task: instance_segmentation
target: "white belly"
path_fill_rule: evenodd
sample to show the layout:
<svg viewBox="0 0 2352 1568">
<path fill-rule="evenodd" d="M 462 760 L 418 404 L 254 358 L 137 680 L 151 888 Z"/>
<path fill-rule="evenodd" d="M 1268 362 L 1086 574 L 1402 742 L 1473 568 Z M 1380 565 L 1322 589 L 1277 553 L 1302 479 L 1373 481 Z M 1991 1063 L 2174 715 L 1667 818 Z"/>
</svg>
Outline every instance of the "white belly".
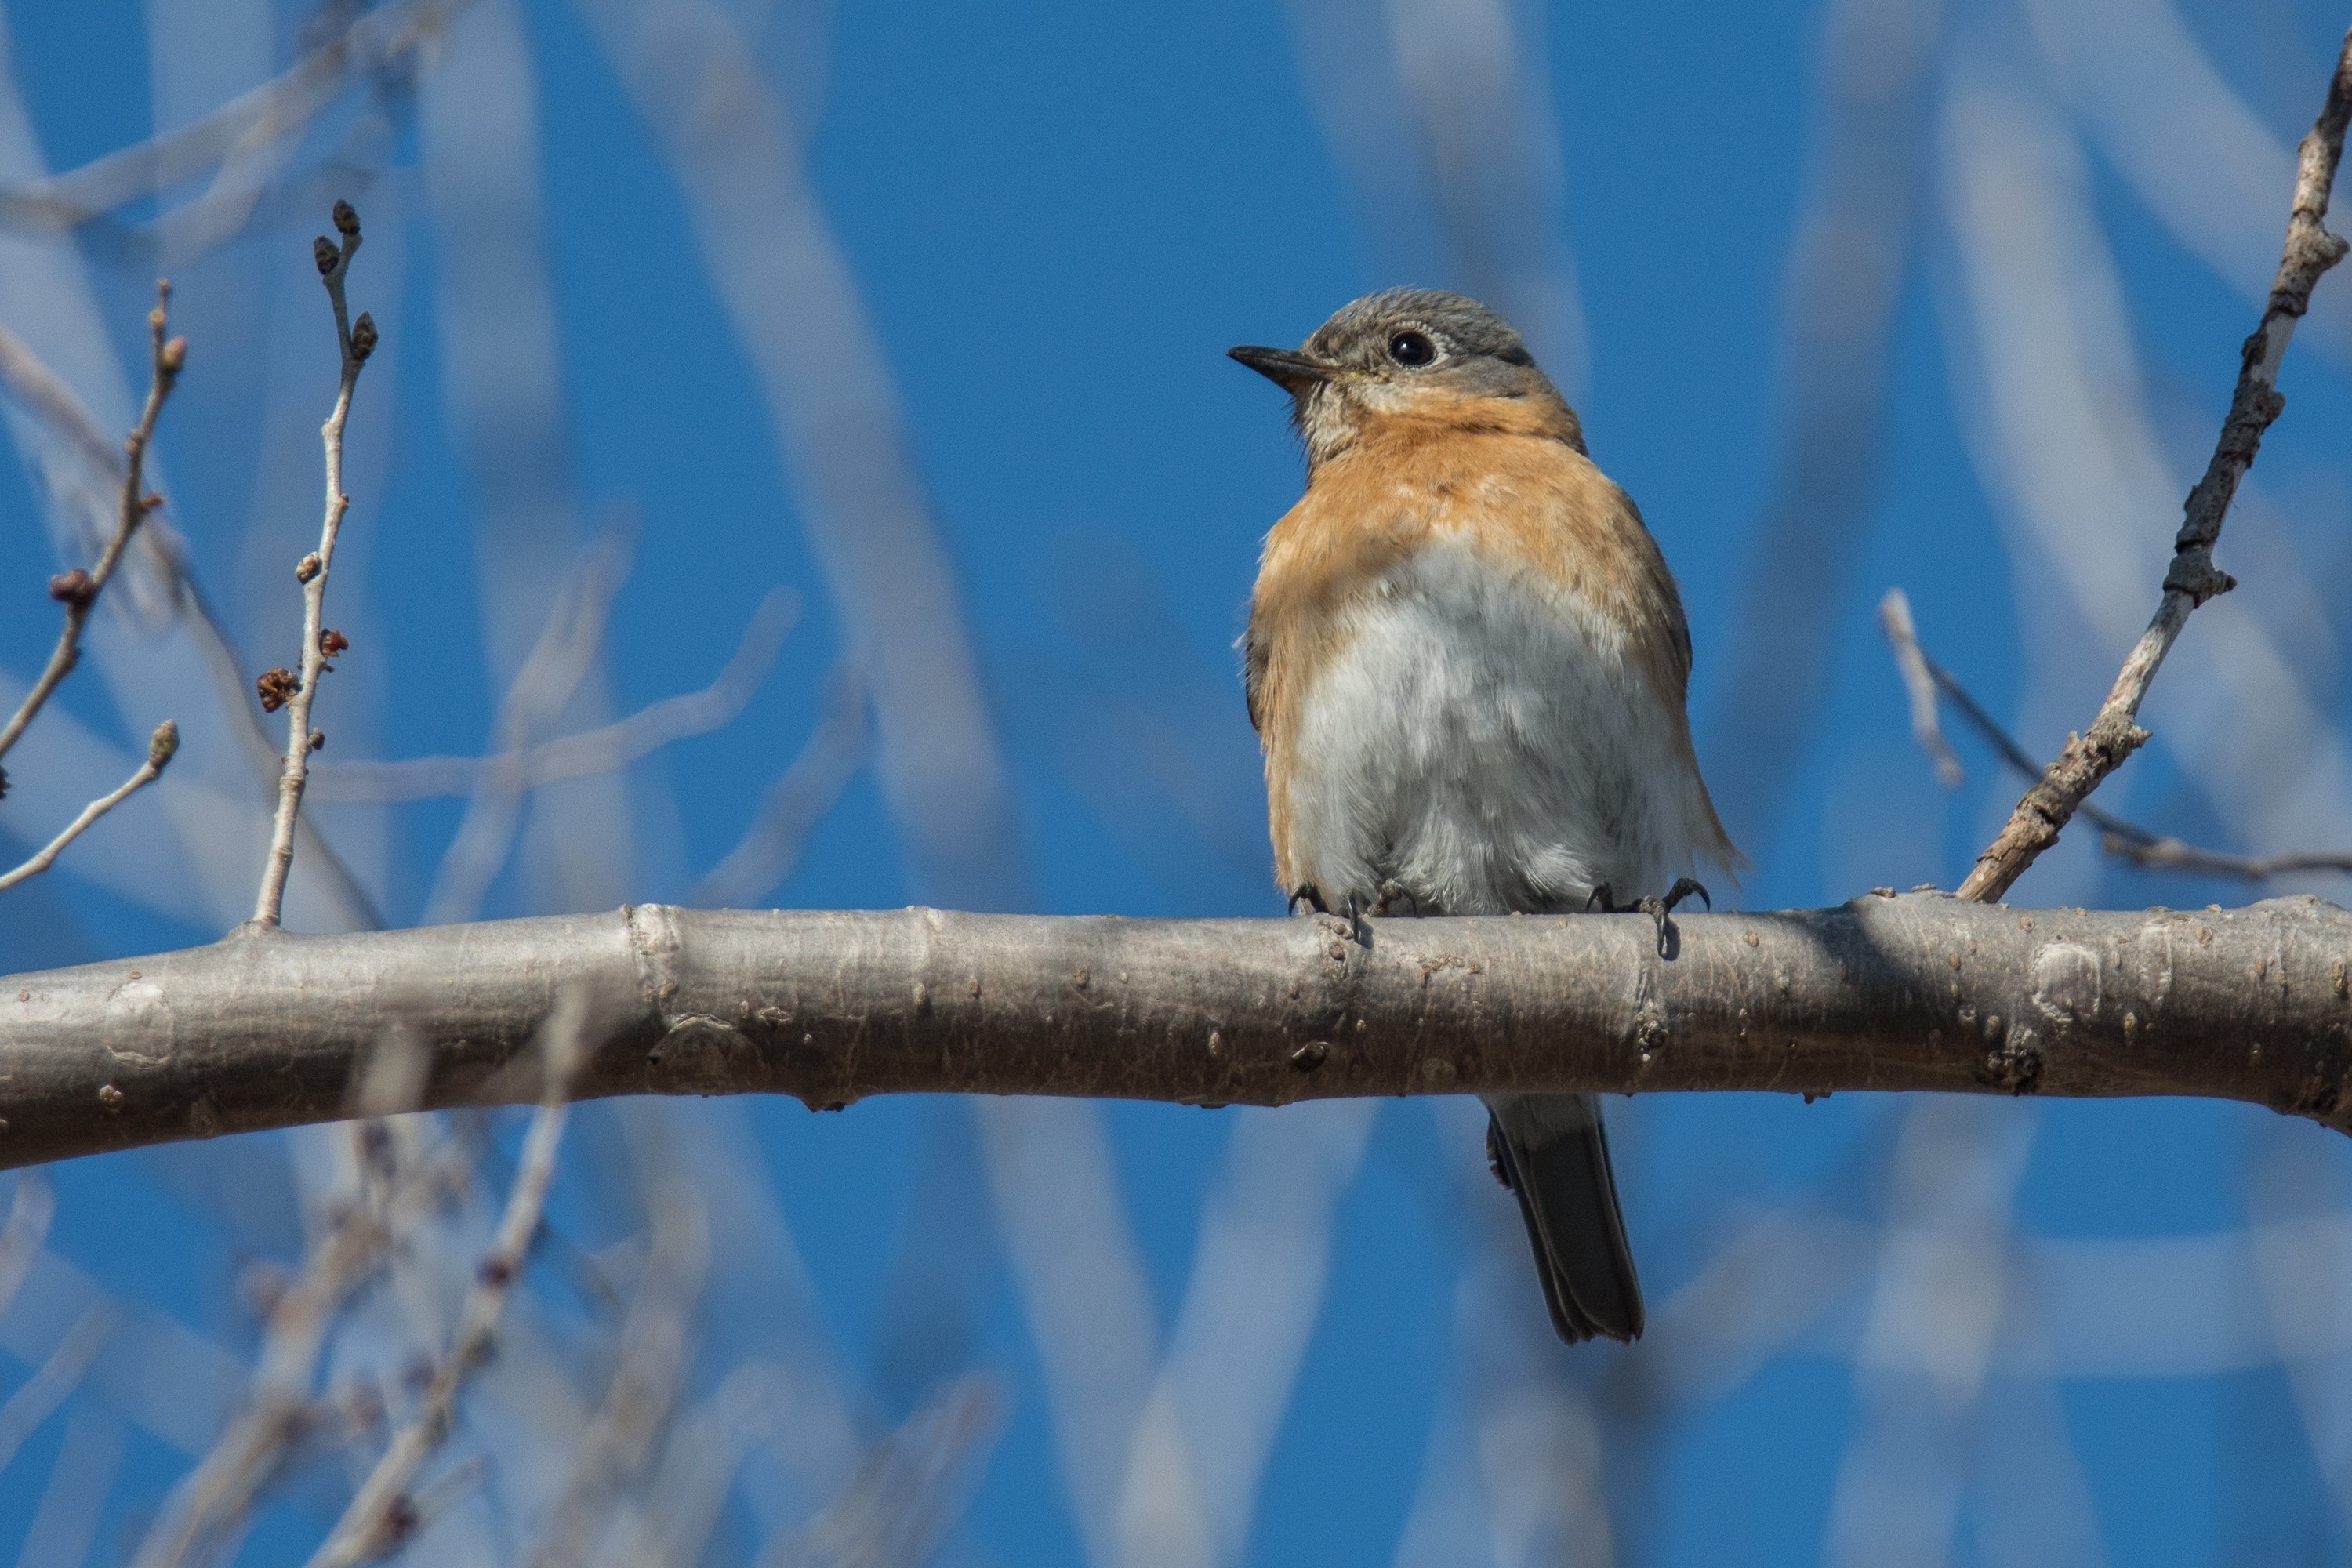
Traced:
<svg viewBox="0 0 2352 1568">
<path fill-rule="evenodd" d="M 1697 824 L 1709 819 L 1696 773 L 1680 744 L 1674 716 L 1624 656 L 1622 636 L 1581 602 L 1526 574 L 1496 570 L 1458 546 L 1436 544 L 1396 566 L 1349 616 L 1342 649 L 1305 692 L 1289 786 L 1292 866 L 1337 910 L 1350 897 L 1402 913 L 1481 913 L 1583 909 L 1595 886 L 1606 884 L 1620 902 L 1663 890 L 1675 876 L 1692 872 Z"/>
</svg>

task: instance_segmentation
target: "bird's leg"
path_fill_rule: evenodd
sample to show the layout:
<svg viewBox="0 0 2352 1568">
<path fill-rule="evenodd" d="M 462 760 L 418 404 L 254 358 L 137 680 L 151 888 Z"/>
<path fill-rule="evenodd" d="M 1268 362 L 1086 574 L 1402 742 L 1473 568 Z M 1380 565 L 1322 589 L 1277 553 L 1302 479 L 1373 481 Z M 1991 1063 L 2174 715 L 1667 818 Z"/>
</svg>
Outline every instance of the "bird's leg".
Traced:
<svg viewBox="0 0 2352 1568">
<path fill-rule="evenodd" d="M 1711 912 L 1711 898 L 1705 887 L 1688 876 L 1677 879 L 1663 897 L 1653 896 L 1641 899 L 1633 908 L 1651 916 L 1655 921 L 1658 952 L 1662 957 L 1668 953 L 1669 917 L 1674 910 L 1693 894 L 1698 895 Z"/>
</svg>

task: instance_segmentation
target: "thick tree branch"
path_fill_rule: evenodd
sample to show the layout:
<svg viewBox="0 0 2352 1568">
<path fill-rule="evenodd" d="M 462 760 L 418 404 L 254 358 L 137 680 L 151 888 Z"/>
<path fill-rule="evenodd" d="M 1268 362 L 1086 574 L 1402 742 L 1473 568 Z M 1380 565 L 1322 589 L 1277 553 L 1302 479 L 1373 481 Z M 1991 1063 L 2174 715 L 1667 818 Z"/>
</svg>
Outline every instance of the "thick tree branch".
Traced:
<svg viewBox="0 0 2352 1568">
<path fill-rule="evenodd" d="M 2283 356 L 2320 277 L 2343 258 L 2348 244 L 2323 226 L 2352 110 L 2352 32 L 2347 32 L 2319 117 L 2300 145 L 2297 174 L 2284 248 L 2260 326 L 2242 344 L 2240 375 L 2210 466 L 2189 495 L 2158 609 L 2126 659 L 2087 733 L 2075 734 L 2025 795 L 1958 890 L 1960 898 L 1995 903 L 2058 837 L 2081 804 L 2148 738 L 2136 715 L 2158 670 L 2196 607 L 2235 584 L 2212 561 L 2212 552 L 2240 482 L 2255 459 L 2262 438 L 2285 405 L 2275 386 Z"/>
<path fill-rule="evenodd" d="M 1660 959 L 1648 918 L 1600 916 L 1373 921 L 1368 948 L 1326 920 L 1179 921 L 898 912 L 694 911 L 645 905 L 611 913 L 327 937 L 247 928 L 207 948 L 0 980 L 0 1166 L 347 1115 L 353 1073 L 395 1024 L 431 1050 L 425 1106 L 537 1099 L 534 1037 L 570 985 L 597 997 L 598 1046 L 573 1081 L 577 1099 L 635 1093 L 790 1093 L 821 1108 L 890 1092 L 982 1092 L 1274 1104 L 1310 1098 L 1506 1090 L 1976 1090 L 2071 1096 L 2192 1095 L 2250 1100 L 2352 1131 L 2351 914 L 2313 898 L 2275 900 L 2230 912 L 2016 910 L 1921 894 L 1865 898 L 1835 909 L 1679 918 L 1674 957 Z"/>
</svg>

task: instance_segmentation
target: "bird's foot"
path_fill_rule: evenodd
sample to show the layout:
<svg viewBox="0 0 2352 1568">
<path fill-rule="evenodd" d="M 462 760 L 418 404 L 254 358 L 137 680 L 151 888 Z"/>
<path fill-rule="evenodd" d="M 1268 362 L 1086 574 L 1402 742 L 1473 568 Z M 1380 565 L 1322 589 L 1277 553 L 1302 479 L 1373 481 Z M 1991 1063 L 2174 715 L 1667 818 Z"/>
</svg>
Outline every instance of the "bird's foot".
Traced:
<svg viewBox="0 0 2352 1568">
<path fill-rule="evenodd" d="M 1693 894 L 1696 894 L 1711 911 L 1711 897 L 1701 884 L 1687 876 L 1677 879 L 1663 897 L 1650 897 L 1640 900 L 1636 907 L 1643 912 L 1651 915 L 1655 923 L 1658 953 L 1662 957 L 1670 956 L 1670 917 L 1673 910 Z"/>
<path fill-rule="evenodd" d="M 1670 951 L 1671 912 L 1695 893 L 1711 911 L 1711 896 L 1704 886 L 1689 877 L 1678 878 L 1664 896 L 1648 896 L 1624 905 L 1616 903 L 1609 883 L 1596 885 L 1588 900 L 1588 909 L 1609 913 L 1640 912 L 1651 916 L 1655 923 L 1658 954 L 1668 957 Z"/>
<path fill-rule="evenodd" d="M 1368 903 L 1360 893 L 1350 892 L 1341 911 L 1335 911 L 1327 903 L 1319 889 L 1314 883 L 1304 883 L 1292 892 L 1287 904 L 1287 913 L 1296 914 L 1303 903 L 1315 915 L 1345 920 L 1349 938 L 1359 945 L 1369 949 L 1371 944 L 1370 930 L 1365 916 Z"/>
</svg>

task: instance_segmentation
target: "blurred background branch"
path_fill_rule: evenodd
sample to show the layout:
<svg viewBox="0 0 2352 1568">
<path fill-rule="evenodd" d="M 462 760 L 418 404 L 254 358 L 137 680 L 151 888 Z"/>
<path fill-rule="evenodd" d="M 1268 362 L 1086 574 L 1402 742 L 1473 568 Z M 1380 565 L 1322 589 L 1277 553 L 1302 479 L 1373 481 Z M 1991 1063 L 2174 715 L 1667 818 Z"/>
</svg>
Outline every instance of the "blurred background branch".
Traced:
<svg viewBox="0 0 2352 1568">
<path fill-rule="evenodd" d="M 1748 550 L 1729 630 L 1714 637 L 1717 668 L 1727 672 L 1702 729 L 1711 745 L 1739 763 L 1724 773 L 1721 805 L 1734 835 L 1746 842 L 1773 830 L 1818 726 L 1832 672 L 1836 619 L 1828 613 L 1863 545 L 1878 496 L 1888 437 L 1886 416 L 1898 308 L 1917 263 L 1934 74 L 1941 60 L 1943 0 L 1833 0 L 1822 9 L 1807 192 L 1781 287 L 1777 454 L 1769 498 Z"/>
</svg>

